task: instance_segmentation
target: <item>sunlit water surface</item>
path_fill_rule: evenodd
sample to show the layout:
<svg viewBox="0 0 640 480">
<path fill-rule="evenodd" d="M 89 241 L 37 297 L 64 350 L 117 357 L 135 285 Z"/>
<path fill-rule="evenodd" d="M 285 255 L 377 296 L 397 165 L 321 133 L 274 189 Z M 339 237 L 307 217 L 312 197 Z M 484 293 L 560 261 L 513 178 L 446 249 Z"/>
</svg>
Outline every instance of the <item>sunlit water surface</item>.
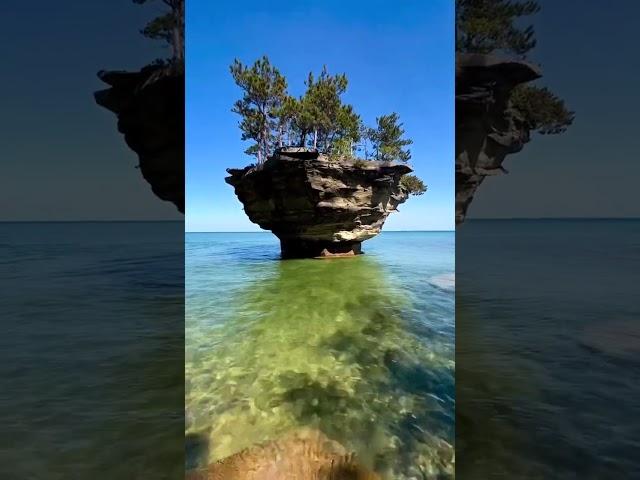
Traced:
<svg viewBox="0 0 640 480">
<path fill-rule="evenodd" d="M 277 240 L 269 233 L 190 233 L 186 235 L 186 386 L 187 432 L 207 435 L 209 442 L 208 461 L 221 459 L 254 444 L 274 439 L 299 428 L 316 428 L 356 453 L 359 461 L 388 479 L 421 478 L 426 474 L 452 475 L 454 459 L 454 232 L 386 232 L 364 244 L 366 255 L 355 258 L 324 260 L 280 260 Z"/>
</svg>

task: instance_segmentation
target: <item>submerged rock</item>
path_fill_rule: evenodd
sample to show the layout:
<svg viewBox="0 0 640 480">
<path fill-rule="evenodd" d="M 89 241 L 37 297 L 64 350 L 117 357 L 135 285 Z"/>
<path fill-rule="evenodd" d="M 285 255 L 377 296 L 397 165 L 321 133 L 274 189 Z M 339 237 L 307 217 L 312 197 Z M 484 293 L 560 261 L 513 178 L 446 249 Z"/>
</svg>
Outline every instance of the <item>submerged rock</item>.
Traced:
<svg viewBox="0 0 640 480">
<path fill-rule="evenodd" d="M 456 119 L 455 123 L 456 135 L 455 147 L 456 155 L 456 225 L 463 222 L 477 189 L 487 176 L 498 175 L 507 171 L 501 166 L 507 155 L 520 151 L 530 138 L 530 131 L 521 117 L 510 105 L 509 100 L 512 91 L 517 85 L 531 81 L 541 77 L 539 69 L 533 65 L 522 61 L 505 59 L 491 55 L 471 54 L 458 54 L 456 60 Z"/>
<path fill-rule="evenodd" d="M 380 480 L 379 476 L 359 465 L 353 455 L 348 453 L 339 443 L 331 440 L 319 431 L 302 429 L 283 438 L 249 448 L 215 463 L 204 469 L 187 472 L 186 480 L 274 480 L 285 479 L 308 480 Z"/>
<path fill-rule="evenodd" d="M 172 202 L 180 212 L 184 213 L 184 80 L 184 73 L 164 66 L 150 66 L 136 72 L 112 71 L 100 71 L 98 77 L 111 87 L 94 93 L 95 100 L 99 105 L 115 113 L 118 118 L 118 131 L 122 133 L 128 146 L 139 155 L 139 167 L 144 178 L 150 184 L 154 194 L 163 200 Z"/>
<path fill-rule="evenodd" d="M 227 169 L 230 176 L 225 179 L 233 187 L 250 220 L 266 230 L 270 230 L 280 239 L 282 254 L 284 258 L 303 257 L 348 256 L 361 254 L 361 242 L 377 235 L 389 214 L 397 210 L 397 206 L 407 199 L 408 193 L 400 184 L 400 178 L 413 170 L 408 165 L 373 161 L 344 160 L 335 161 L 315 151 L 304 149 L 281 149 L 259 167 L 252 166 L 241 169 Z"/>
</svg>

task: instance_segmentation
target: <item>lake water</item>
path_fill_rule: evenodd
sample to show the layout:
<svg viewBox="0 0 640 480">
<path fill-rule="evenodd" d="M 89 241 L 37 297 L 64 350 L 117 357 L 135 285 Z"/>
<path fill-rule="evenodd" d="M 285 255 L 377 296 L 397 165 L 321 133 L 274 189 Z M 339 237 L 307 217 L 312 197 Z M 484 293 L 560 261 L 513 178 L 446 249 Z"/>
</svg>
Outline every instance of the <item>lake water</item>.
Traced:
<svg viewBox="0 0 640 480">
<path fill-rule="evenodd" d="M 183 419 L 184 386 L 183 379 L 184 331 L 183 249 L 184 233 L 183 222 L 135 223 L 0 223 L 0 288 L 2 299 L 2 334 L 0 338 L 0 417 L 0 479 L 175 479 L 184 475 Z"/>
<path fill-rule="evenodd" d="M 507 220 L 503 221 L 469 221 L 456 231 L 456 286 L 457 474 L 461 478 L 542 478 L 569 479 L 640 478 L 640 421 L 640 303 L 637 296 L 640 283 L 640 220 Z"/>
<path fill-rule="evenodd" d="M 320 260 L 280 260 L 278 240 L 269 233 L 187 233 L 185 246 L 186 324 L 185 375 L 186 385 L 187 433 L 206 435 L 209 441 L 208 461 L 218 460 L 256 443 L 270 440 L 303 428 L 317 429 L 356 453 L 359 461 L 388 479 L 421 478 L 423 474 L 449 476 L 453 473 L 454 453 L 455 370 L 454 355 L 454 232 L 386 232 L 362 244 L 366 254 L 355 258 Z"/>
</svg>

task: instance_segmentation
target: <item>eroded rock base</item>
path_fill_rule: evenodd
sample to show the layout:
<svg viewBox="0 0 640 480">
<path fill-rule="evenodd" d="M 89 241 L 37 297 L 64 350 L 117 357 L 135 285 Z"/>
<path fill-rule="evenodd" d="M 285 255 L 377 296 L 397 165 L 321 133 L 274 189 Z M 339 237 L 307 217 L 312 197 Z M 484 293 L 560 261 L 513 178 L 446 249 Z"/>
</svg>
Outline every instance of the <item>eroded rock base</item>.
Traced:
<svg viewBox="0 0 640 480">
<path fill-rule="evenodd" d="M 351 257 L 362 254 L 361 243 L 357 241 L 347 242 L 309 241 L 294 239 L 281 239 L 281 255 L 283 259 L 302 258 L 330 258 Z"/>
</svg>

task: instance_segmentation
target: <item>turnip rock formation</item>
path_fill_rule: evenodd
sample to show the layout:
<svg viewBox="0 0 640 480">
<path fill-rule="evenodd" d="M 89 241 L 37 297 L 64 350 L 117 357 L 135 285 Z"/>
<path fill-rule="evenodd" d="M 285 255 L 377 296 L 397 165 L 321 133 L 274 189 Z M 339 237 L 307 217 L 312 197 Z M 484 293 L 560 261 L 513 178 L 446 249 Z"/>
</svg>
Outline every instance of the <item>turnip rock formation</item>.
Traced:
<svg viewBox="0 0 640 480">
<path fill-rule="evenodd" d="M 507 155 L 520 151 L 529 140 L 532 132 L 543 134 L 558 134 L 564 132 L 574 121 L 574 113 L 566 108 L 564 101 L 548 89 L 529 83 L 543 76 L 539 68 L 525 61 L 527 53 L 537 45 L 533 25 L 527 25 L 523 18 L 538 13 L 542 7 L 534 0 L 456 0 L 456 90 L 455 94 L 456 114 L 455 126 L 456 130 L 456 224 L 462 224 L 478 188 L 487 176 L 507 173 L 502 165 Z"/>
<path fill-rule="evenodd" d="M 455 147 L 456 199 L 455 206 L 456 224 L 462 223 L 477 190 L 486 177 L 507 173 L 502 165 L 507 155 L 520 151 L 529 140 L 531 127 L 517 110 L 512 107 L 510 101 L 514 88 L 519 85 L 540 78 L 541 74 L 538 68 L 526 62 L 502 59 L 493 55 L 470 54 L 458 54 L 456 61 L 455 125 L 456 133 Z"/>
<path fill-rule="evenodd" d="M 96 103 L 116 114 L 118 131 L 123 134 L 127 145 L 139 156 L 139 168 L 145 180 L 149 183 L 154 194 L 161 199 L 172 203 L 184 214 L 185 201 L 184 184 L 184 160 L 185 142 L 184 127 L 185 87 L 184 64 L 184 0 L 162 0 L 163 8 L 159 16 L 150 20 L 141 33 L 148 38 L 164 41 L 171 50 L 171 58 L 159 59 L 137 71 L 100 71 L 97 76 L 110 87 L 94 93 Z M 149 0 L 132 0 L 137 4 L 147 4 Z"/>
<path fill-rule="evenodd" d="M 101 71 L 97 76 L 111 88 L 96 92 L 94 96 L 99 105 L 115 113 L 118 119 L 117 130 L 123 134 L 127 145 L 139 156 L 139 168 L 144 178 L 150 184 L 154 194 L 163 200 L 171 202 L 184 214 L 184 73 L 165 66 L 148 66 L 137 72 Z"/>
<path fill-rule="evenodd" d="M 341 160 L 337 161 L 315 151 L 295 148 L 279 150 L 258 168 L 228 169 L 230 175 L 224 180 L 232 185 L 250 220 L 266 230 L 270 230 L 280 239 L 283 258 L 338 256 L 349 256 L 361 253 L 361 242 L 377 235 L 389 214 L 408 198 L 409 192 L 401 184 L 401 177 L 413 170 L 407 164 L 375 161 Z"/>
<path fill-rule="evenodd" d="M 311 71 L 305 81 L 306 91 L 298 98 L 288 95 L 286 78 L 263 56 L 249 66 L 236 59 L 229 69 L 236 85 L 242 89 L 243 96 L 233 104 L 232 111 L 240 116 L 239 126 L 242 140 L 252 142 L 244 153 L 255 157 L 257 164 L 240 169 L 227 169 L 230 176 L 225 179 L 233 187 L 250 220 L 266 230 L 270 230 L 280 239 L 283 258 L 308 257 L 353 256 L 361 253 L 361 242 L 378 235 L 388 215 L 411 195 L 422 195 L 427 188 L 406 163 L 411 159 L 411 140 L 404 137 L 405 131 L 396 112 L 377 117 L 374 127 L 366 126 L 351 104 L 343 104 L 341 96 L 346 90 L 349 81 L 345 74 L 330 75 L 325 65 L 317 77 Z"/>
</svg>

